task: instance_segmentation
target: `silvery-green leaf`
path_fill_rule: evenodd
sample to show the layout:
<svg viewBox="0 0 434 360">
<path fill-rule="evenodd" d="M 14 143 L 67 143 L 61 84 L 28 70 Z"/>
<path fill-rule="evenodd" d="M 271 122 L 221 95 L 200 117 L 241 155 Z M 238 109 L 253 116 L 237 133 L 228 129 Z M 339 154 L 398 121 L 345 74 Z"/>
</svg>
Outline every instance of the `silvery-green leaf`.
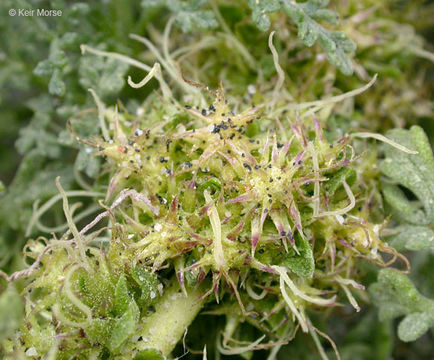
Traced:
<svg viewBox="0 0 434 360">
<path fill-rule="evenodd" d="M 399 251 L 404 250 L 427 250 L 434 251 L 434 231 L 427 226 L 404 225 L 398 228 L 400 232 L 396 235 L 393 236 L 389 242 L 393 247 Z"/>
<path fill-rule="evenodd" d="M 369 291 L 372 301 L 379 309 L 379 317 L 381 321 L 393 319 L 403 315 L 407 315 L 402 325 L 400 324 L 398 330 L 398 334 L 403 341 L 412 341 L 419 337 L 430 327 L 434 325 L 434 302 L 420 294 L 411 281 L 407 276 L 393 269 L 384 269 L 379 272 L 378 281 L 369 287 Z M 424 321 L 420 321 L 421 318 L 420 313 L 424 313 Z"/>
<path fill-rule="evenodd" d="M 62 74 L 61 70 L 57 69 L 55 69 L 51 77 L 49 84 L 49 93 L 53 95 L 62 96 L 65 94 L 66 86 L 62 78 Z"/>
<path fill-rule="evenodd" d="M 408 189 L 416 196 L 423 206 L 425 213 L 426 223 L 434 223 L 434 157 L 427 137 L 422 128 L 418 126 L 412 126 L 410 130 L 400 129 L 392 129 L 387 136 L 396 142 L 412 150 L 418 151 L 418 154 L 409 154 L 389 146 L 385 146 L 385 158 L 380 164 L 380 170 L 387 176 Z M 407 220 L 412 222 L 412 219 Z"/>
<path fill-rule="evenodd" d="M 398 186 L 390 184 L 384 183 L 382 185 L 382 190 L 383 196 L 387 204 L 390 208 L 394 217 L 398 220 L 404 223 L 421 224 L 428 224 L 428 220 L 426 218 L 425 213 L 414 204 L 409 201 L 402 190 Z"/>
<path fill-rule="evenodd" d="M 324 8 L 329 3 L 326 1 L 309 0 L 303 3 L 299 3 L 293 0 L 282 0 L 282 7 L 285 12 L 298 27 L 298 36 L 306 46 L 311 46 L 315 43 L 318 42 L 324 50 L 328 60 L 340 70 L 344 75 L 351 75 L 353 71 L 351 61 L 348 54 L 355 51 L 356 47 L 355 43 L 347 37 L 345 33 L 337 31 L 330 31 L 315 21 L 318 20 L 325 20 L 333 24 L 337 24 L 337 15 L 333 12 Z"/>
<path fill-rule="evenodd" d="M 106 59 L 95 56 L 84 56 L 81 60 L 79 69 L 80 83 L 86 90 L 90 88 L 94 89 L 96 93 L 104 99 L 106 97 L 111 96 L 119 92 L 123 87 L 125 83 L 125 75 L 129 67 L 126 63 L 112 59 Z"/>
<path fill-rule="evenodd" d="M 252 10 L 252 19 L 256 26 L 262 31 L 267 31 L 270 26 L 270 20 L 267 14 L 280 10 L 280 5 L 278 0 L 264 0 L 260 1 L 252 0 L 248 0 L 247 2 L 249 6 Z"/>
<path fill-rule="evenodd" d="M 400 323 L 398 327 L 398 335 L 401 340 L 406 342 L 415 341 L 427 331 L 430 327 L 434 325 L 434 321 L 433 312 L 424 312 L 420 313 L 413 313 L 406 316 Z"/>
</svg>

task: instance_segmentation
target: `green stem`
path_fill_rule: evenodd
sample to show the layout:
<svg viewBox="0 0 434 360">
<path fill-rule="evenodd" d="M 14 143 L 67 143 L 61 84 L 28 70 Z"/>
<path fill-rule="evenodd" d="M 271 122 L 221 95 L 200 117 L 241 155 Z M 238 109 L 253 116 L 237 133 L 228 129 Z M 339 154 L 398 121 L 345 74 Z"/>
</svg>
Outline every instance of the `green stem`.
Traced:
<svg viewBox="0 0 434 360">
<path fill-rule="evenodd" d="M 140 351 L 153 349 L 158 351 L 164 356 L 168 356 L 184 334 L 187 328 L 195 318 L 202 307 L 205 299 L 200 299 L 204 292 L 203 286 L 198 286 L 194 288 L 187 289 L 187 297 L 182 291 L 177 283 L 166 290 L 162 298 L 156 305 L 156 311 L 146 319 L 146 322 L 141 332 L 143 339 L 136 348 Z"/>
</svg>

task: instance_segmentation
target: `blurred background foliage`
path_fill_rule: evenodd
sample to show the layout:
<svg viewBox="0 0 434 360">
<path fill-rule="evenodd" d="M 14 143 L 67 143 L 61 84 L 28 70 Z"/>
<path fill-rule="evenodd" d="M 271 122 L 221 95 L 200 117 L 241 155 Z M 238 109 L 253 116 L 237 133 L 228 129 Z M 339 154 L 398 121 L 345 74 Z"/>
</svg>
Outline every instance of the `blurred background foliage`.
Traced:
<svg viewBox="0 0 434 360">
<path fill-rule="evenodd" d="M 352 90 L 363 85 L 376 73 L 380 75 L 373 88 L 338 108 L 328 120 L 330 129 L 343 133 L 350 128 L 386 133 L 390 128 L 408 128 L 416 123 L 424 129 L 433 145 L 434 129 L 432 96 L 434 75 L 432 51 L 434 6 L 432 1 L 412 0 L 335 0 L 327 6 L 340 15 L 338 29 L 344 31 L 358 46 L 352 58 L 354 74 L 347 77 L 326 60 L 323 49 L 317 44 L 307 48 L 298 37 L 294 22 L 283 12 L 273 7 L 273 1 L 263 1 L 271 7 L 260 9 L 255 1 L 158 1 L 154 0 L 128 1 L 4 0 L 0 4 L 0 117 L 0 180 L 4 186 L 0 195 L 0 266 L 6 273 L 24 268 L 21 252 L 27 236 L 35 237 L 43 233 L 37 226 L 26 232 L 31 219 L 35 202 L 43 203 L 58 193 L 53 183 L 56 176 L 61 176 L 63 186 L 70 190 L 102 190 L 108 182 L 99 160 L 83 145 L 72 140 L 65 126 L 69 120 L 80 137 L 87 138 L 100 135 L 96 106 L 88 89 L 92 87 L 104 103 L 115 103 L 133 113 L 157 84 L 154 79 L 149 86 L 136 90 L 126 85 L 126 75 L 139 80 L 145 75 L 141 71 L 115 59 L 80 53 L 80 45 L 85 44 L 95 49 L 122 54 L 152 65 L 156 56 L 139 42 L 128 37 L 131 33 L 147 37 L 160 49 L 164 28 L 173 15 L 175 27 L 170 34 L 170 49 L 186 77 L 211 87 L 216 87 L 221 79 L 229 98 L 248 105 L 260 98 L 260 92 L 270 90 L 275 73 L 272 55 L 267 46 L 269 31 L 276 30 L 275 45 L 287 79 L 285 86 L 295 101 L 310 101 Z M 429 332 L 414 343 L 405 343 L 396 339 L 394 320 L 379 322 L 375 308 L 367 307 L 359 314 L 342 311 L 331 317 L 322 319 L 323 327 L 337 343 L 344 359 L 428 359 L 433 353 L 433 331 Z M 420 292 L 433 299 L 433 276 L 434 257 L 431 251 L 407 252 L 412 264 L 411 278 Z M 223 324 L 218 317 L 211 320 L 203 314 L 193 323 L 186 342 L 193 350 L 195 338 L 207 335 L 208 350 L 213 351 L 215 337 Z M 282 353 L 282 359 L 289 355 L 299 359 L 316 359 L 313 342 L 299 335 Z M 62 9 L 62 17 L 10 17 L 7 11 L 11 9 Z M 41 220 L 53 228 L 64 221 L 59 217 L 60 203 L 56 204 Z M 365 285 L 375 281 L 377 270 L 367 264 L 361 271 L 365 273 Z M 244 359 L 262 359 L 264 353 L 246 353 Z M 82 198 L 83 207 L 91 207 L 92 199 Z M 209 331 L 211 322 L 215 322 L 215 331 Z M 415 198 L 410 190 L 405 195 Z M 242 50 L 233 52 L 234 45 Z M 253 84 L 255 91 L 247 91 Z"/>
</svg>

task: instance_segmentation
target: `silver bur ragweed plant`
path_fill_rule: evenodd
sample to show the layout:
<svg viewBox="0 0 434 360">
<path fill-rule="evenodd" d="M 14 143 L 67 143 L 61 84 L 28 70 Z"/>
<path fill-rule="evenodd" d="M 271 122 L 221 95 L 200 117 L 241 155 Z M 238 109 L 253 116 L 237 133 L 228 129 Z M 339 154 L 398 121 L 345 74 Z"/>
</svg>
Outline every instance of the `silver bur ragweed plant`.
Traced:
<svg viewBox="0 0 434 360">
<path fill-rule="evenodd" d="M 80 139 L 70 124 L 71 135 L 105 159 L 105 171 L 111 175 L 106 194 L 100 205 L 104 210 L 85 226 L 78 230 L 73 217 L 76 206 L 71 205 L 58 177 L 56 183 L 69 229 L 59 238 L 40 238 L 28 242 L 24 250 L 25 256 L 35 261 L 29 268 L 9 276 L 10 281 L 25 278 L 25 309 L 20 329 L 3 342 L 7 359 L 44 356 L 50 359 L 160 359 L 169 357 L 200 311 L 225 316 L 226 324 L 217 341 L 216 350 L 224 355 L 246 354 L 254 350 L 271 349 L 270 359 L 300 331 L 311 335 L 322 358 L 328 358 L 318 336 L 328 339 L 339 354 L 332 340 L 315 326 L 310 314 L 349 304 L 360 312 L 359 302 L 365 300 L 364 286 L 358 282 L 360 261 L 369 261 L 380 266 L 390 266 L 398 257 L 408 264 L 405 258 L 379 238 L 386 220 L 374 224 L 369 215 L 377 175 L 369 167 L 367 156 L 357 151 L 361 138 L 374 137 L 412 156 L 417 153 L 381 135 L 356 132 L 328 141 L 321 122 L 312 110 L 303 113 L 303 118 L 294 112 L 286 112 L 280 93 L 281 81 L 268 93 L 264 93 L 262 104 L 245 106 L 226 99 L 223 87 L 211 90 L 177 75 L 176 81 L 190 93 L 197 96 L 191 104 L 180 104 L 166 85 L 158 62 L 140 84 L 128 81 L 134 87 L 142 86 L 154 76 L 161 84 L 162 92 L 150 95 L 136 115 L 106 106 L 92 93 L 98 105 L 102 137 Z M 366 86 L 354 92 L 322 101 L 298 105 L 297 109 L 318 109 L 366 90 L 376 78 Z M 246 339 L 241 330 L 245 323 L 251 325 L 260 336 Z M 195 106 L 208 100 L 208 106 Z M 275 52 L 270 35 L 270 48 Z"/>
<path fill-rule="evenodd" d="M 82 136 L 76 116 L 68 123 L 69 133 L 62 133 L 62 140 L 80 146 L 78 160 L 94 155 L 77 167 L 97 176 L 98 182 L 105 184 L 104 193 L 89 187 L 81 176 L 77 182 L 88 190 L 69 190 L 64 176 L 56 178 L 58 194 L 41 206 L 36 202 L 27 230 L 29 236 L 34 228 L 53 235 L 28 241 L 23 251 L 29 268 L 8 275 L 1 273 L 10 283 L 0 298 L 0 339 L 5 359 L 170 359 L 175 357 L 237 355 L 245 359 L 258 358 L 279 359 L 286 345 L 304 334 L 311 337 L 320 358 L 341 357 L 333 339 L 322 330 L 321 321 L 344 307 L 358 313 L 368 300 L 363 278 L 367 263 L 382 267 L 396 266 L 380 271 L 378 282 L 369 287 L 373 302 L 379 306 L 382 320 L 405 315 L 397 330 L 400 338 L 411 342 L 433 325 L 433 302 L 419 294 L 404 274 L 410 267 L 406 258 L 395 249 L 431 248 L 432 189 L 429 177 L 432 167 L 432 153 L 421 128 L 392 131 L 388 137 L 359 130 L 353 123 L 344 130 L 327 121 L 338 103 L 346 106 L 360 93 L 370 94 L 376 75 L 365 86 L 333 97 L 331 92 L 321 100 L 296 102 L 289 86 L 271 33 L 268 40 L 273 76 L 258 70 L 258 84 L 245 87 L 230 81 L 233 68 L 215 89 L 193 82 L 209 67 L 212 81 L 219 63 L 215 58 L 204 64 L 195 55 L 207 49 L 206 41 L 168 51 L 172 24 L 178 25 L 185 32 L 216 27 L 222 20 L 218 8 L 203 10 L 203 1 L 143 1 L 143 7 L 169 7 L 174 13 L 162 34 L 152 33 L 162 41 L 162 51 L 147 39 L 133 34 L 131 38 L 144 44 L 158 61 L 152 67 L 121 54 L 82 44 L 83 65 L 95 58 L 112 70 L 112 76 L 98 82 L 91 66 L 82 72 L 81 83 L 88 87 L 98 109 L 99 136 Z M 320 22 L 336 23 L 336 14 L 326 9 L 327 1 L 284 1 L 248 1 L 253 23 L 263 31 L 271 25 L 269 15 L 281 19 L 279 8 L 296 25 L 299 39 L 310 48 L 317 41 L 328 60 L 346 74 L 353 72 L 350 54 L 356 47 L 343 33 L 327 30 Z M 111 107 L 103 94 L 123 82 L 127 65 L 149 72 L 138 84 L 128 77 L 131 88 L 140 88 L 155 80 L 161 86 L 132 111 L 120 103 Z M 224 34 L 213 40 L 231 44 L 235 62 L 241 58 L 254 68 L 259 64 L 225 24 Z M 43 215 L 61 199 L 66 223 L 52 228 L 43 225 Z M 79 212 L 80 204 L 71 202 L 75 196 L 100 198 L 97 216 L 95 205 Z M 393 211 L 392 223 L 404 215 L 401 226 L 391 231 L 386 226 L 389 220 L 380 196 Z M 200 315 L 208 318 L 200 322 L 212 339 L 197 336 L 189 343 L 189 334 L 201 330 L 195 321 Z M 424 206 L 407 200 L 398 184 L 412 190 Z M 416 230 L 428 240 L 415 243 L 402 238 Z M 384 142 L 383 147 L 366 151 L 369 138 Z M 10 305 L 22 301 L 12 282 L 21 290 L 25 309 Z M 382 234 L 392 236 L 393 247 L 383 240 Z M 307 81 L 305 92 L 310 86 L 321 87 L 315 82 Z M 377 167 L 376 158 L 384 154 L 385 158 Z M 415 178 L 424 178 L 424 183 L 413 184 Z M 401 178 L 399 171 L 403 167 L 408 175 Z"/>
</svg>

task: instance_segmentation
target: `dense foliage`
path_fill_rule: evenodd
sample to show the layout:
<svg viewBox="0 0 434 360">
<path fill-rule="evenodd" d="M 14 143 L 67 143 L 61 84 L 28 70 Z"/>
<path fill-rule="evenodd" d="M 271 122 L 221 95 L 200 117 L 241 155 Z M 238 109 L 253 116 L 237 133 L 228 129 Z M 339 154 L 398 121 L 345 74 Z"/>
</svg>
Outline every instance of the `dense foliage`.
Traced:
<svg viewBox="0 0 434 360">
<path fill-rule="evenodd" d="M 63 10 L 61 18 L 8 17 L 8 8 L 35 8 L 29 1 L 2 1 L 0 31 L 5 35 L 1 53 L 0 88 L 2 110 L 2 181 L 0 212 L 1 285 L 0 306 L 0 339 L 5 359 L 33 358 L 158 359 L 163 357 L 212 358 L 234 355 L 244 359 L 329 358 L 357 359 L 426 358 L 432 351 L 432 326 L 434 322 L 433 280 L 434 160 L 430 144 L 432 140 L 432 55 L 423 34 L 428 33 L 433 6 L 422 1 L 397 2 L 293 0 L 235 1 L 109 1 L 93 3 L 46 1 L 37 6 Z"/>
</svg>

